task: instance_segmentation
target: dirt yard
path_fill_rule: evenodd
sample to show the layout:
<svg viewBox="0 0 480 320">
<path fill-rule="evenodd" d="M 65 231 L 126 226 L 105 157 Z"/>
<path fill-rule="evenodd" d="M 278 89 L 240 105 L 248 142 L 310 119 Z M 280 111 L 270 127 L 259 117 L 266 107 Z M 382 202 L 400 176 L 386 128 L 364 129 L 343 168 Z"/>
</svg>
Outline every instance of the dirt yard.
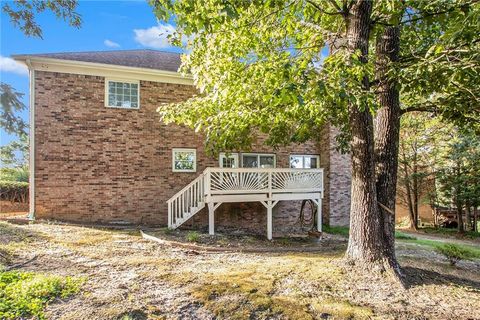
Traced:
<svg viewBox="0 0 480 320">
<path fill-rule="evenodd" d="M 317 243 L 283 239 L 278 239 L 271 243 L 259 238 L 249 240 L 219 236 L 213 244 L 206 242 L 211 247 L 230 247 L 234 250 L 243 247 L 237 244 L 245 241 L 252 248 L 269 248 L 272 252 L 224 252 L 202 251 L 195 247 L 180 247 L 144 240 L 138 230 L 113 230 L 42 223 L 23 226 L 0 222 L 0 248 L 9 259 L 3 262 L 9 265 L 37 258 L 31 262 L 21 266 L 19 270 L 86 278 L 81 291 L 70 299 L 58 300 L 48 306 L 45 314 L 47 319 L 309 319 L 480 319 L 480 261 L 460 261 L 456 267 L 449 266 L 447 260 L 433 251 L 430 247 L 413 244 L 406 241 L 398 241 L 397 250 L 408 284 L 406 290 L 395 284 L 359 275 L 343 266 L 341 258 L 346 246 L 346 239 L 336 236 L 327 236 Z M 166 232 L 155 234 L 168 240 L 182 240 Z M 204 244 L 205 236 L 197 234 L 193 240 Z M 292 252 L 275 252 L 277 248 L 291 248 Z M 316 248 L 316 252 L 300 252 L 306 248 Z"/>
</svg>

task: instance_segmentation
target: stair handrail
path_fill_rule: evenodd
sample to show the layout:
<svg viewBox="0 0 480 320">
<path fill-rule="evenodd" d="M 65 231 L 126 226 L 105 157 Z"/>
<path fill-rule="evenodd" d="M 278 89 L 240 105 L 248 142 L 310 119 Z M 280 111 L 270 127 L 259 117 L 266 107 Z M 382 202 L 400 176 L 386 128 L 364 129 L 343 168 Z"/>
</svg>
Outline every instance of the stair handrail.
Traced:
<svg viewBox="0 0 480 320">
<path fill-rule="evenodd" d="M 186 191 L 194 184 L 199 180 L 205 176 L 208 169 L 209 168 L 207 168 L 193 180 L 183 188 L 167 200 L 167 204 L 171 202 L 175 199 L 177 198 Z"/>
</svg>

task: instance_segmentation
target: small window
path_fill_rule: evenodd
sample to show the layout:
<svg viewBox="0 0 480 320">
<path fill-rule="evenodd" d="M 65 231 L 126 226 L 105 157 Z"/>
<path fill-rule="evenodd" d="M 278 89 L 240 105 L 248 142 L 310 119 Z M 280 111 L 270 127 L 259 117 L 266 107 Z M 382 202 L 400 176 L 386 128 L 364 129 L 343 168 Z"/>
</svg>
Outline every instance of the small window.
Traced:
<svg viewBox="0 0 480 320">
<path fill-rule="evenodd" d="M 196 149 L 187 149 L 180 148 L 172 150 L 172 168 L 173 172 L 196 172 Z"/>
<path fill-rule="evenodd" d="M 242 167 L 247 168 L 275 168 L 276 164 L 276 159 L 274 154 L 259 154 L 249 153 L 246 153 L 242 154 Z"/>
<path fill-rule="evenodd" d="M 293 168 L 319 168 L 319 156 L 317 155 L 291 155 L 290 158 L 290 167 Z"/>
<path fill-rule="evenodd" d="M 239 166 L 238 164 L 239 162 L 237 153 L 230 153 L 227 157 L 227 154 L 225 153 L 220 153 L 219 158 L 219 166 L 222 168 L 238 168 Z"/>
<path fill-rule="evenodd" d="M 106 93 L 105 106 L 115 108 L 138 109 L 139 107 L 139 81 L 134 81 L 106 80 Z"/>
</svg>

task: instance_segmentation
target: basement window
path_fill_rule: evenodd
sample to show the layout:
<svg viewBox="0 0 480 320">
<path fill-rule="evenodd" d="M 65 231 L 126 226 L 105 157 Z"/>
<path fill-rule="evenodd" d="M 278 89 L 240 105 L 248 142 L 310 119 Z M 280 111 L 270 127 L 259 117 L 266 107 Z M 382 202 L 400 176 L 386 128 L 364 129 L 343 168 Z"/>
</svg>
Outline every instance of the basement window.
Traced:
<svg viewBox="0 0 480 320">
<path fill-rule="evenodd" d="M 293 168 L 319 168 L 320 158 L 318 155 L 290 155 L 290 167 Z"/>
<path fill-rule="evenodd" d="M 172 172 L 196 172 L 196 149 L 176 148 L 172 150 Z"/>
<path fill-rule="evenodd" d="M 135 109 L 139 109 L 139 81 L 115 80 L 108 80 L 107 78 L 105 82 L 106 86 L 106 94 L 105 103 L 106 107 L 116 108 Z"/>
</svg>

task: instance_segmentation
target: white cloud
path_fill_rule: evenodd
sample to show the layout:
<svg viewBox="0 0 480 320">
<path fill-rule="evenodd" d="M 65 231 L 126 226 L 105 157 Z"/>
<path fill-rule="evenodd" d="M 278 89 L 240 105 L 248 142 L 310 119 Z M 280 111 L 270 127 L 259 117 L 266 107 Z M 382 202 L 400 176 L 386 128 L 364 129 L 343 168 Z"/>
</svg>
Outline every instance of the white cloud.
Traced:
<svg viewBox="0 0 480 320">
<path fill-rule="evenodd" d="M 28 68 L 24 65 L 16 61 L 11 58 L 2 56 L 0 54 L 0 71 L 2 72 L 6 72 L 15 73 L 21 75 L 28 75 Z"/>
<path fill-rule="evenodd" d="M 108 47 L 115 48 L 119 48 L 120 46 L 121 45 L 117 43 L 108 39 L 104 40 L 104 45 Z"/>
<path fill-rule="evenodd" d="M 135 41 L 146 47 L 149 47 L 157 49 L 161 49 L 171 47 L 171 45 L 168 40 L 167 36 L 175 32 L 175 27 L 170 24 L 164 24 L 160 23 L 158 26 L 154 26 L 147 29 L 134 29 L 135 37 Z"/>
</svg>

